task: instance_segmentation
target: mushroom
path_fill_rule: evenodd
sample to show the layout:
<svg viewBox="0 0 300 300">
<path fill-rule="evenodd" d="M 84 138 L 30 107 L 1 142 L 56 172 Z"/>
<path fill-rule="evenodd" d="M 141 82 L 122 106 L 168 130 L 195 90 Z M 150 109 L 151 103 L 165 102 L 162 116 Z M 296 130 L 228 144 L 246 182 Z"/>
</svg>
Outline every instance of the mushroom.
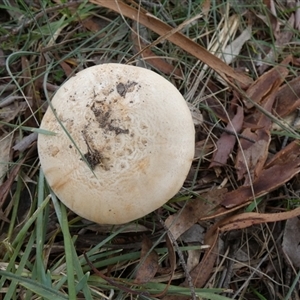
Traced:
<svg viewBox="0 0 300 300">
<path fill-rule="evenodd" d="M 190 168 L 194 154 L 194 127 L 190 111 L 183 97 L 171 83 L 153 71 L 133 66 L 109 63 L 91 67 L 79 72 L 62 85 L 54 96 L 44 116 L 40 127 L 55 134 L 38 134 L 38 149 L 41 165 L 47 181 L 54 192 L 65 205 L 82 217 L 100 224 L 122 224 L 142 217 L 163 205 L 177 193 L 182 186 Z"/>
</svg>

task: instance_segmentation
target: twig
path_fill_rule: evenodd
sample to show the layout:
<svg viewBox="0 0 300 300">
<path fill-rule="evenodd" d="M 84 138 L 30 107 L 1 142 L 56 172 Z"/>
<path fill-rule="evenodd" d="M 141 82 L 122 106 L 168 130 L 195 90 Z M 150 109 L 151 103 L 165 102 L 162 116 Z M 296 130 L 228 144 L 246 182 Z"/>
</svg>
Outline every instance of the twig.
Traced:
<svg viewBox="0 0 300 300">
<path fill-rule="evenodd" d="M 146 295 L 149 296 L 151 295 L 147 292 L 145 291 L 136 291 L 129 288 L 117 282 L 113 279 L 109 277 L 108 277 L 95 268 L 93 264 L 91 263 L 86 254 L 85 252 L 84 254 L 83 254 L 86 261 L 89 266 L 97 276 L 98 276 L 106 281 L 111 285 L 127 293 L 141 296 L 143 295 L 146 296 Z"/>
<path fill-rule="evenodd" d="M 198 299 L 196 294 L 194 285 L 193 284 L 192 279 L 188 270 L 182 253 L 176 240 L 173 235 L 165 224 L 164 222 L 158 214 L 156 214 L 158 218 L 159 221 L 163 227 L 166 232 L 167 232 L 170 239 L 174 245 L 174 246 L 176 250 L 183 269 L 185 274 L 186 279 L 188 283 L 191 293 L 192 300 L 196 300 Z"/>
</svg>

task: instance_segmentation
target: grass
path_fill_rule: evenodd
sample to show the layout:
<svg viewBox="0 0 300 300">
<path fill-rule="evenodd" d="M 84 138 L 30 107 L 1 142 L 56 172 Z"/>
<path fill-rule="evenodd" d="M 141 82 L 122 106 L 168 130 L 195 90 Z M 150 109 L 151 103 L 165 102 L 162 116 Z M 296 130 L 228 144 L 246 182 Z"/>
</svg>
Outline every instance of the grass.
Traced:
<svg viewBox="0 0 300 300">
<path fill-rule="evenodd" d="M 154 213 L 132 223 L 121 226 L 105 226 L 94 224 L 82 219 L 66 208 L 49 188 L 39 165 L 35 138 L 26 140 L 32 133 L 52 134 L 38 128 L 47 105 L 59 86 L 75 73 L 92 65 L 110 62 L 127 63 L 137 54 L 131 29 L 136 26 L 140 36 L 146 40 L 146 44 L 153 43 L 159 38 L 157 34 L 113 11 L 86 1 L 63 2 L 39 1 L 13 1 L 3 0 L 0 5 L 0 285 L 0 299 L 154 299 L 163 298 L 165 292 L 171 300 L 184 296 L 215 300 L 236 299 L 290 299 L 299 293 L 299 273 L 282 258 L 280 247 L 284 222 L 257 225 L 245 229 L 228 232 L 219 236 L 219 243 L 223 245 L 218 253 L 218 258 L 205 285 L 201 287 L 183 284 L 188 275 L 184 272 L 194 257 L 203 258 L 205 250 L 198 236 L 192 236 L 197 242 L 188 242 L 184 239 L 177 239 L 178 245 L 172 246 L 178 263 L 173 266 L 173 279 L 169 282 L 172 266 L 172 249 L 166 244 L 167 232 L 162 223 L 171 215 L 181 212 L 191 200 L 200 199 L 211 202 L 205 195 L 211 190 L 223 185 L 229 190 L 239 188 L 232 159 L 220 172 L 208 168 L 216 143 L 222 132 L 216 126 L 224 127 L 224 123 L 206 100 L 212 99 L 221 104 L 226 114 L 234 92 L 214 71 L 195 57 L 166 39 L 151 47 L 152 55 L 158 56 L 180 71 L 183 76 L 174 76 L 173 72 L 163 72 L 160 65 L 151 65 L 151 57 L 140 54 L 131 63 L 153 69 L 173 83 L 191 104 L 201 111 L 206 123 L 197 128 L 196 142 L 204 141 L 194 162 L 191 173 L 180 193 L 159 210 L 159 217 Z M 276 52 L 276 58 L 268 65 L 276 65 L 289 54 L 299 58 L 298 31 L 285 24 L 294 10 L 275 3 L 282 27 L 293 34 L 293 39 L 279 46 L 275 45 L 278 38 L 271 25 L 273 21 L 266 7 L 259 1 L 237 1 L 238 5 L 228 5 L 233 1 L 174 1 L 140 1 L 139 5 L 157 18 L 174 27 L 198 15 L 202 17 L 182 28 L 182 32 L 219 58 L 224 57 L 226 47 L 253 21 L 250 38 L 246 41 L 231 62 L 231 66 L 241 70 L 247 69 L 249 76 L 255 80 L 260 76 L 261 57 L 267 54 L 270 48 Z M 266 212 L 285 211 L 299 206 L 298 179 L 297 174 L 288 183 L 261 197 L 247 206 L 245 212 L 261 211 Z M 144 235 L 151 238 L 153 248 L 158 255 L 159 271 L 150 281 L 139 285 L 134 281 L 137 270 L 142 266 L 141 247 Z M 284 127 L 284 131 L 271 131 L 273 152 L 278 152 L 285 138 L 288 142 L 299 138 L 298 129 Z M 298 67 L 291 65 L 287 81 L 298 77 Z M 206 232 L 216 220 L 198 222 Z M 23 140 L 23 151 L 14 151 L 13 146 Z M 203 9 L 207 2 L 211 4 L 207 12 Z M 251 14 L 251 18 L 244 14 L 247 9 Z M 184 262 L 179 258 L 178 253 L 183 254 Z M 90 265 L 100 271 L 100 276 Z M 291 272 L 290 278 L 285 274 Z"/>
</svg>

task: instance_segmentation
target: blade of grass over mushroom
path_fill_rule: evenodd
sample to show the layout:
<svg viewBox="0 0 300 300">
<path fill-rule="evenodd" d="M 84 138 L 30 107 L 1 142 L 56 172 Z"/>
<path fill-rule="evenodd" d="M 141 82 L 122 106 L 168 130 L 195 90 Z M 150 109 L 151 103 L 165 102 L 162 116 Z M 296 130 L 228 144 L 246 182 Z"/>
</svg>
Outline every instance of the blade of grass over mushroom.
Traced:
<svg viewBox="0 0 300 300">
<path fill-rule="evenodd" d="M 84 161 L 89 168 L 93 175 L 96 176 L 92 167 L 88 161 L 86 157 L 79 148 L 73 138 L 65 127 L 61 120 L 58 117 L 47 92 L 45 94 L 48 104 L 52 111 L 54 116 L 55 116 L 56 120 L 59 124 L 62 129 L 68 137 L 70 141 L 76 149 L 78 152 L 82 160 L 83 161 Z M 48 72 L 45 74 L 43 83 L 44 89 L 44 91 L 47 91 L 46 86 L 48 76 Z M 48 69 L 49 72 L 49 70 L 51 67 L 53 63 L 53 61 L 52 61 Z"/>
<path fill-rule="evenodd" d="M 216 57 L 198 44 L 189 39 L 189 38 L 178 32 L 173 35 L 169 35 L 168 39 L 175 44 L 196 57 L 201 60 L 213 69 L 224 79 L 228 82 L 232 79 L 236 81 L 237 85 L 244 87 L 249 86 L 253 81 L 247 76 L 243 74 L 239 74 L 221 60 L 216 59 Z M 117 12 L 138 22 L 152 30 L 157 33 L 161 35 L 165 35 L 172 31 L 172 27 L 171 27 L 150 14 L 140 10 L 138 10 L 125 4 L 124 2 L 120 1 L 116 2 L 112 1 L 98 0 L 90 0 L 90 2 L 109 8 Z"/>
<path fill-rule="evenodd" d="M 57 133 L 47 130 L 46 130 L 39 128 L 29 127 L 16 124 L 7 123 L 7 122 L 0 121 L 0 124 L 13 128 L 18 129 L 35 133 L 47 135 L 54 135 Z M 26 121 L 26 120 L 22 123 L 24 124 Z"/>
</svg>

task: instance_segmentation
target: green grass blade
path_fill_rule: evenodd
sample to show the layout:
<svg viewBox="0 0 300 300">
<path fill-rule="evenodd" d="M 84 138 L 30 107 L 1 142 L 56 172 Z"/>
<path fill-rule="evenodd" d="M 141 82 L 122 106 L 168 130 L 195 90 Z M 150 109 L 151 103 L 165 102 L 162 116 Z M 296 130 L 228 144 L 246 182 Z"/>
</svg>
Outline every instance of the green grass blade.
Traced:
<svg viewBox="0 0 300 300">
<path fill-rule="evenodd" d="M 45 298 L 45 299 L 66 300 L 71 299 L 59 292 L 52 288 L 50 288 L 40 283 L 13 273 L 5 271 L 0 270 L 0 275 L 7 279 L 15 280 L 15 281 L 19 282 L 19 284 L 27 288 L 37 294 Z M 72 298 L 75 299 L 77 298 Z"/>
</svg>

